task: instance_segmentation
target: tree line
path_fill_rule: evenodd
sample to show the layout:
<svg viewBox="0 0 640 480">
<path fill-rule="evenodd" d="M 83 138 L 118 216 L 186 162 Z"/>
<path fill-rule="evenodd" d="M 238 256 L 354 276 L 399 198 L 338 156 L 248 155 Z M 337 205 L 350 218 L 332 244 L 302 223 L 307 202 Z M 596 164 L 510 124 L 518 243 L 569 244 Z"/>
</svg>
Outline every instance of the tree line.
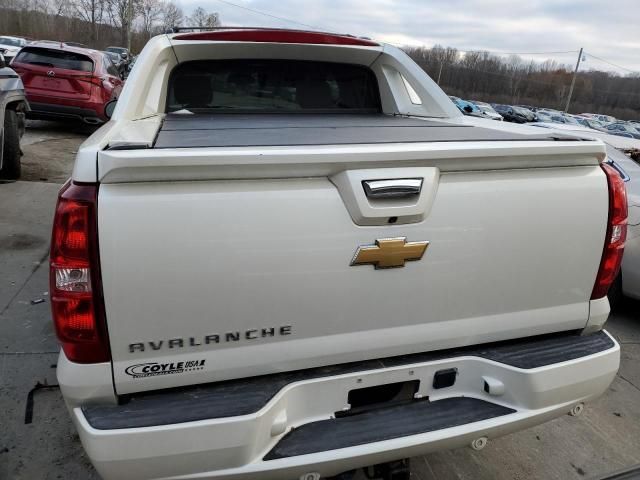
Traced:
<svg viewBox="0 0 640 480">
<path fill-rule="evenodd" d="M 82 43 L 92 48 L 101 49 L 111 45 L 128 47 L 129 43 L 133 52 L 139 52 L 149 38 L 175 26 L 212 27 L 220 25 L 220 18 L 218 13 L 207 11 L 201 7 L 195 8 L 189 16 L 172 0 L 0 0 L 0 35 L 15 35 L 40 40 L 71 41 Z"/>
<path fill-rule="evenodd" d="M 542 62 L 526 61 L 514 55 L 505 58 L 486 52 L 462 52 L 455 49 L 437 45 L 431 48 L 417 47 L 406 47 L 405 51 L 419 65 L 449 94 L 466 99 L 497 103 L 530 105 L 564 110 L 573 74 L 573 66 L 566 66 L 552 60 Z M 640 74 L 619 75 L 615 73 L 591 69 L 580 70 L 577 76 L 569 111 L 573 113 L 593 112 L 607 114 L 624 119 L 640 119 Z"/>
<path fill-rule="evenodd" d="M 103 49 L 109 45 L 127 46 L 130 40 L 132 52 L 139 52 L 150 38 L 174 26 L 211 27 L 220 25 L 220 15 L 198 7 L 188 15 L 172 0 L 0 0 L 0 35 L 14 35 L 37 39 L 79 42 L 96 49 Z M 472 100 L 511 104 L 523 104 L 564 110 L 574 68 L 550 60 L 542 62 L 526 61 L 517 56 L 502 57 L 483 51 L 463 52 L 453 48 L 436 45 L 432 48 L 420 47 L 404 47 L 407 54 L 433 78 L 449 94 Z M 629 74 L 622 76 L 612 72 L 584 69 L 578 72 L 569 112 L 577 113 L 588 112 L 602 113 L 625 119 L 640 119 L 640 74 Z"/>
</svg>

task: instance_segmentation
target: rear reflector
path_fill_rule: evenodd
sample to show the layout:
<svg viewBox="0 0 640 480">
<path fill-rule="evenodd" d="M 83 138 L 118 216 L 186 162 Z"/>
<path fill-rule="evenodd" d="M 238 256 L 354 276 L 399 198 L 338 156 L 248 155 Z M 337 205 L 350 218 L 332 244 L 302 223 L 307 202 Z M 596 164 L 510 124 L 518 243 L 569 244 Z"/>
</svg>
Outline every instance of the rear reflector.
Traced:
<svg viewBox="0 0 640 480">
<path fill-rule="evenodd" d="M 176 40 L 232 41 L 237 42 L 293 43 L 302 44 L 350 45 L 357 46 L 380 46 L 375 42 L 360 38 L 344 35 L 331 34 L 322 32 L 287 30 L 271 29 L 229 29 L 227 30 L 222 30 L 182 34 L 172 37 Z"/>
<path fill-rule="evenodd" d="M 617 170 L 607 163 L 600 164 L 607 177 L 609 196 L 609 205 L 608 222 L 602 258 L 591 296 L 592 300 L 601 298 L 605 296 L 618 275 L 622 261 L 627 231 L 627 221 L 628 211 L 626 191 L 624 182 Z"/>
<path fill-rule="evenodd" d="M 94 363 L 110 361 L 110 357 L 104 312 L 100 274 L 97 238 L 97 184 L 76 184 L 69 181 L 60 192 L 56 208 L 53 227 L 50 257 L 50 289 L 53 321 L 58 338 L 65 354 L 70 361 L 78 363 Z"/>
</svg>

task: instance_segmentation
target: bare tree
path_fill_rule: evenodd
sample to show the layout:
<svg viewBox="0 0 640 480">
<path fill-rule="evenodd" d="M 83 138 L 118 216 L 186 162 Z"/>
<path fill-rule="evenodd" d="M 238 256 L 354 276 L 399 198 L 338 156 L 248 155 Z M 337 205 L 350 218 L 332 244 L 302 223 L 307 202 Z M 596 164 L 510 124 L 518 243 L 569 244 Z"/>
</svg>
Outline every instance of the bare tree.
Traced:
<svg viewBox="0 0 640 480">
<path fill-rule="evenodd" d="M 72 6 L 70 0 L 51 0 L 50 3 L 51 12 L 54 16 L 59 17 L 63 16 L 67 17 L 72 16 Z"/>
<path fill-rule="evenodd" d="M 120 30 L 121 36 L 121 46 L 130 46 L 130 35 L 131 29 L 134 19 L 138 16 L 140 4 L 140 0 L 108 0 L 108 12 L 111 23 Z"/>
<path fill-rule="evenodd" d="M 173 27 L 180 26 L 184 23 L 184 15 L 182 9 L 178 6 L 171 0 L 163 5 L 162 19 L 164 31 Z"/>
<path fill-rule="evenodd" d="M 189 18 L 189 26 L 196 27 L 204 27 L 209 28 L 216 27 L 220 25 L 219 17 L 218 13 L 208 13 L 205 9 L 201 7 L 197 7 Z"/>
<path fill-rule="evenodd" d="M 163 9 L 164 5 L 158 0 L 141 0 L 139 7 L 139 14 L 142 28 L 142 32 L 145 36 L 147 40 L 151 37 L 154 30 L 158 25 L 163 15 Z"/>
<path fill-rule="evenodd" d="M 90 29 L 90 40 L 94 43 L 97 39 L 97 27 L 100 22 L 102 22 L 105 12 L 106 6 L 105 0 L 70 0 L 71 6 L 72 9 L 79 18 L 89 23 Z"/>
</svg>

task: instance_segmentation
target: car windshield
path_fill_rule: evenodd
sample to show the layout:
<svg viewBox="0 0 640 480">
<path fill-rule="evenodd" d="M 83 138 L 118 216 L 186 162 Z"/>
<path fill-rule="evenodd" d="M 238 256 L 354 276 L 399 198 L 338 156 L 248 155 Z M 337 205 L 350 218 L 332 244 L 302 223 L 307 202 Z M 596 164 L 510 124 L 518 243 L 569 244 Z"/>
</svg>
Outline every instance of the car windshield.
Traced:
<svg viewBox="0 0 640 480">
<path fill-rule="evenodd" d="M 0 37 L 0 44 L 9 46 L 20 47 L 23 45 L 23 42 L 19 39 L 12 38 L 6 37 Z"/>
<path fill-rule="evenodd" d="M 614 130 L 624 131 L 628 132 L 633 133 L 635 129 L 633 129 L 626 125 L 621 123 L 616 123 L 611 125 L 607 128 Z"/>
<path fill-rule="evenodd" d="M 568 116 L 563 116 L 564 120 L 565 118 L 565 123 L 567 123 L 575 125 L 580 125 L 580 122 L 576 119 L 572 117 Z"/>
<path fill-rule="evenodd" d="M 169 84 L 167 111 L 172 112 L 186 109 L 192 111 L 241 112 L 294 112 L 327 111 L 339 113 L 360 113 L 381 111 L 378 86 L 375 76 L 369 68 L 358 65 L 291 60 L 214 60 L 184 63 L 177 66 L 172 73 Z"/>
<path fill-rule="evenodd" d="M 93 72 L 93 61 L 88 57 L 84 55 L 72 52 L 59 50 L 52 50 L 44 48 L 30 47 L 26 47 L 21 50 L 14 61 L 17 63 L 29 64 L 78 71 L 89 72 Z"/>
<path fill-rule="evenodd" d="M 108 52 L 110 52 L 118 54 L 122 53 L 126 53 L 126 49 L 125 48 L 117 47 L 109 47 L 105 50 Z"/>
<path fill-rule="evenodd" d="M 462 107 L 464 108 L 468 106 L 469 107 L 470 107 L 473 112 L 480 113 L 480 109 L 474 104 L 470 102 L 464 101 Z"/>
</svg>

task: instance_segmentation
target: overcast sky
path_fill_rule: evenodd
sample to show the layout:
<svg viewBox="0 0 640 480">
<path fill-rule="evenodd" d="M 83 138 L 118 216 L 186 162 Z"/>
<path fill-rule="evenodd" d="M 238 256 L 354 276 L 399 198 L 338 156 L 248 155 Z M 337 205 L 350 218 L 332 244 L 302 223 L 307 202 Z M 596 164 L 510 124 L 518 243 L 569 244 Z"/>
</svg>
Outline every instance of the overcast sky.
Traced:
<svg viewBox="0 0 640 480">
<path fill-rule="evenodd" d="M 575 65 L 579 48 L 583 46 L 587 55 L 581 69 L 593 68 L 616 71 L 623 74 L 627 71 L 609 65 L 590 56 L 591 54 L 640 73 L 640 0 L 230 0 L 232 3 L 327 30 L 365 36 L 400 45 L 435 45 L 451 46 L 464 50 L 487 50 L 495 53 L 576 51 L 576 53 L 560 53 L 520 56 L 540 60 L 551 58 L 562 63 Z M 221 0 L 175 0 L 188 13 L 197 6 L 220 13 L 223 25 L 270 26 L 300 28 L 304 26 L 251 12 L 231 5 Z"/>
</svg>

